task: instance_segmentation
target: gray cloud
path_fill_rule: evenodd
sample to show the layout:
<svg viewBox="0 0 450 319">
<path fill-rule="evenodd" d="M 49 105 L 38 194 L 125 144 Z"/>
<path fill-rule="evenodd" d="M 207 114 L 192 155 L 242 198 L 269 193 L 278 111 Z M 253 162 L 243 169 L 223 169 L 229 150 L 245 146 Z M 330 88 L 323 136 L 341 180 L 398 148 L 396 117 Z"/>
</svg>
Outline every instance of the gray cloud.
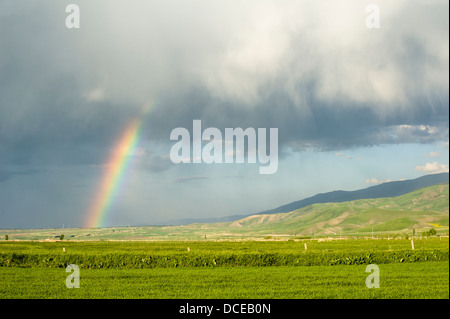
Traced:
<svg viewBox="0 0 450 319">
<path fill-rule="evenodd" d="M 24 218 L 39 210 L 31 219 L 36 222 L 59 214 L 62 207 L 69 206 L 73 225 L 84 209 L 80 206 L 72 207 L 73 202 L 89 204 L 89 199 L 103 173 L 101 169 L 130 121 L 141 115 L 144 106 L 150 109 L 143 119 L 135 165 L 144 185 L 135 186 L 137 191 L 154 196 L 153 213 L 166 207 L 174 193 L 185 193 L 185 202 L 176 203 L 184 208 L 194 201 L 195 192 L 182 183 L 208 178 L 220 178 L 197 167 L 175 166 L 168 157 L 172 143 L 169 139 L 170 131 L 177 127 L 192 128 L 192 119 L 201 119 L 203 128 L 216 127 L 223 131 L 227 127 L 279 128 L 280 156 L 308 150 L 346 152 L 346 150 L 373 145 L 446 142 L 448 148 L 449 106 L 449 57 L 448 1 L 399 0 L 380 3 L 381 29 L 366 29 L 366 5 L 374 1 L 294 0 L 279 1 L 265 0 L 232 1 L 118 0 L 76 0 L 81 9 L 81 29 L 69 30 L 64 27 L 66 2 L 47 0 L 0 0 L 0 180 L 3 211 L 21 211 Z M 229 194 L 224 203 L 230 203 L 243 192 L 232 179 L 223 181 L 221 194 Z M 247 174 L 242 167 L 220 175 Z M 135 204 L 134 208 L 147 214 L 149 208 Z M 273 183 L 257 185 L 273 192 Z M 239 204 L 251 209 L 248 199 L 243 198 Z M 209 192 L 207 183 L 195 183 Z M 55 173 L 34 174 L 48 169 Z M 10 214 L 8 218 L 13 225 L 15 217 Z M 57 223 L 68 222 L 61 216 Z M 88 185 L 83 188 L 69 185 Z"/>
<path fill-rule="evenodd" d="M 313 5 L 305 1 L 290 1 L 280 4 L 269 1 L 249 1 L 239 11 L 234 4 L 222 1 L 213 5 L 206 1 L 195 1 L 195 7 L 158 1 L 123 3 L 81 1 L 82 27 L 78 31 L 64 28 L 64 4 L 53 5 L 50 1 L 28 1 L 20 6 L 11 6 L 12 1 L 2 0 L 0 66 L 0 149 L 3 161 L 16 162 L 57 160 L 90 163 L 100 163 L 129 120 L 135 116 L 145 103 L 153 106 L 146 123 L 146 139 L 167 141 L 171 129 L 179 126 L 190 127 L 193 119 L 201 119 L 206 127 L 279 127 L 281 145 L 298 151 L 310 148 L 335 149 L 389 143 L 428 143 L 448 139 L 448 33 L 447 2 L 400 1 L 395 4 L 381 4 L 382 29 L 370 30 L 365 27 L 365 5 L 356 0 L 345 4 L 326 1 Z M 167 168 L 156 157 L 148 168 L 159 170 Z M 422 126 L 436 127 L 436 132 L 404 128 Z"/>
</svg>

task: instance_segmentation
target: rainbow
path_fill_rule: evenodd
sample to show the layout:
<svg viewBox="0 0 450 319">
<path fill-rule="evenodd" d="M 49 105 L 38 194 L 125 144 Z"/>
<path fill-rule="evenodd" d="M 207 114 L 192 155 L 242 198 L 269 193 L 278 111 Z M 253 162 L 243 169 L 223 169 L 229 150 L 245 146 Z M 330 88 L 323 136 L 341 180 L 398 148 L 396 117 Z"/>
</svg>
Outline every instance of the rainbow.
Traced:
<svg viewBox="0 0 450 319">
<path fill-rule="evenodd" d="M 105 167 L 105 171 L 99 187 L 87 213 L 85 223 L 85 227 L 91 228 L 94 227 L 103 227 L 110 207 L 113 201 L 114 197 L 122 183 L 123 178 L 135 150 L 138 144 L 140 130 L 142 121 L 140 118 L 136 118 L 129 123 L 112 151 Z"/>
</svg>

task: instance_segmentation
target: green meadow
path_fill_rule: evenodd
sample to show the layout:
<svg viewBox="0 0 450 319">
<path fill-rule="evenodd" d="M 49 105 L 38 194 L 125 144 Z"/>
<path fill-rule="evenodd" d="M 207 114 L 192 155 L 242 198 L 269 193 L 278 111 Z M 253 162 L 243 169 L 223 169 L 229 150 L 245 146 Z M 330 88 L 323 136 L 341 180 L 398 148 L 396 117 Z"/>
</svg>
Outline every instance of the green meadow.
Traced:
<svg viewBox="0 0 450 319">
<path fill-rule="evenodd" d="M 239 298 L 248 299 L 260 298 L 265 299 L 310 299 L 341 298 L 350 299 L 381 298 L 385 299 L 414 298 L 449 298 L 449 266 L 448 262 L 424 262 L 405 264 L 390 264 L 380 265 L 380 288 L 367 288 L 365 284 L 366 277 L 370 274 L 365 272 L 366 265 L 340 266 L 308 266 L 297 267 L 293 266 L 193 268 L 116 269 L 92 269 L 80 270 L 80 288 L 69 289 L 64 285 L 68 274 L 62 268 L 0 268 L 0 298 L 30 298 L 35 299 L 48 298 L 57 299 L 80 298 L 141 298 L 164 299 L 180 298 L 185 299 L 204 298 L 235 299 Z"/>
<path fill-rule="evenodd" d="M 412 250 L 411 239 L 368 239 L 265 241 L 232 241 L 115 242 L 52 242 L 4 241 L 0 243 L 0 298 L 168 298 L 284 298 L 449 298 L 449 237 L 431 237 L 413 240 L 416 249 Z M 77 264 L 80 270 L 80 288 L 67 289 L 65 267 L 70 264 Z M 366 288 L 365 281 L 368 274 L 365 270 L 368 264 L 378 264 L 380 271 L 380 288 Z"/>
</svg>

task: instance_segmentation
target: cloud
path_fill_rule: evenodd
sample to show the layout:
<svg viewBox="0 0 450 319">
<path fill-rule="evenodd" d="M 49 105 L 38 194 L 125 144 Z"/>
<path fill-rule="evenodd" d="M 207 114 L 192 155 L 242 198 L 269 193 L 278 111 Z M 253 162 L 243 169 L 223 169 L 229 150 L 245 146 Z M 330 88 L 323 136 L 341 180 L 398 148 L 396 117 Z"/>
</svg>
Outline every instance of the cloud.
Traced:
<svg viewBox="0 0 450 319">
<path fill-rule="evenodd" d="M 370 179 L 366 179 L 366 183 L 369 184 L 380 184 L 390 182 L 392 181 L 392 179 L 380 180 L 376 178 L 372 178 Z"/>
<path fill-rule="evenodd" d="M 223 131 L 228 127 L 278 128 L 280 155 L 306 151 L 329 151 L 358 159 L 355 150 L 361 147 L 409 143 L 448 144 L 449 110 L 449 61 L 448 1 L 399 0 L 380 3 L 382 29 L 368 29 L 365 24 L 367 2 L 356 0 L 341 1 L 275 0 L 218 1 L 136 0 L 77 0 L 81 13 L 81 29 L 69 30 L 64 26 L 66 2 L 47 0 L 0 0 L 0 181 L 10 188 L 0 194 L 10 202 L 9 195 L 28 187 L 41 207 L 30 201 L 11 204 L 11 212 L 26 211 L 34 219 L 66 212 L 62 207 L 72 207 L 75 216 L 83 207 L 70 205 L 74 200 L 70 191 L 61 205 L 54 205 L 55 191 L 64 192 L 58 181 L 67 178 L 72 185 L 95 185 L 114 147 L 132 120 L 141 115 L 143 106 L 150 105 L 149 112 L 142 119 L 138 153 L 132 154 L 131 169 L 142 170 L 146 188 L 159 181 L 152 193 L 160 202 L 153 210 L 164 212 L 172 207 L 173 187 L 185 190 L 186 183 L 206 179 L 192 166 L 187 166 L 182 175 L 192 175 L 173 180 L 181 170 L 174 168 L 168 157 L 172 143 L 169 139 L 171 130 L 177 127 L 191 128 L 193 119 L 201 119 L 203 127 L 215 127 Z M 58 171 L 48 188 L 45 176 L 18 176 L 31 168 L 52 170 Z M 234 202 L 223 206 L 222 213 L 239 205 L 250 205 L 248 200 Z M 88 199 L 93 190 L 80 189 L 79 199 Z M 199 201 L 185 193 L 186 202 L 194 207 Z M 226 193 L 237 184 L 230 186 L 210 191 Z M 270 193 L 281 189 L 270 184 Z M 62 171 L 68 172 L 66 177 L 59 176 Z M 181 202 L 175 205 L 189 206 Z"/>
<path fill-rule="evenodd" d="M 31 2 L 18 6 L 6 0 L 2 4 L 0 24 L 0 84 L 0 143 L 1 161 L 5 163 L 50 162 L 82 164 L 101 163 L 129 121 L 147 104 L 153 105 L 143 126 L 147 133 L 141 143 L 168 142 L 170 131 L 176 127 L 190 127 L 194 118 L 211 127 L 267 127 L 278 127 L 280 151 L 331 150 L 341 151 L 362 146 L 409 143 L 431 143 L 448 141 L 448 2 L 399 1 L 386 3 L 381 6 L 383 28 L 375 30 L 367 29 L 364 22 L 367 15 L 364 4 L 357 0 L 314 2 L 300 0 L 279 2 L 248 0 L 238 9 L 232 1 L 195 0 L 195 6 L 166 0 L 162 6 L 158 1 L 79 1 L 83 23 L 79 30 L 67 30 L 63 24 L 64 4 L 54 6 L 51 1 Z M 160 170 L 167 168 L 158 157 L 148 163 L 149 169 Z"/>
<path fill-rule="evenodd" d="M 438 173 L 449 172 L 449 165 L 436 162 L 431 162 L 433 163 L 427 163 L 423 166 L 416 166 L 415 170 L 432 174 Z"/>
</svg>

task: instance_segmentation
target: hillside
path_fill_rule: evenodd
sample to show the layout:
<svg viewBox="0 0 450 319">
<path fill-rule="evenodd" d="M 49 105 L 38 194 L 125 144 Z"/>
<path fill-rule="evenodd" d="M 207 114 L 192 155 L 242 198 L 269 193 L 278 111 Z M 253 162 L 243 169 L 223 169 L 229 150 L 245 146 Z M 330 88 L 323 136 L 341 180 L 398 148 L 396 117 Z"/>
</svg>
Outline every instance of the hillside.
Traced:
<svg viewBox="0 0 450 319">
<path fill-rule="evenodd" d="M 325 193 L 320 194 L 284 205 L 277 208 L 261 212 L 259 214 L 287 213 L 310 205 L 320 203 L 343 202 L 352 201 L 362 199 L 370 199 L 377 198 L 394 197 L 404 195 L 418 189 L 435 185 L 449 182 L 449 173 L 442 173 L 438 174 L 433 174 L 422 176 L 418 178 L 410 180 L 387 182 L 379 185 L 373 186 L 363 189 L 352 191 L 342 191 L 342 190 Z"/>
<path fill-rule="evenodd" d="M 197 219 L 189 218 L 166 221 L 157 225 L 187 225 L 195 223 L 214 223 L 231 222 L 239 220 L 243 218 L 257 214 L 265 214 L 288 213 L 314 204 L 323 203 L 336 203 L 352 201 L 363 199 L 368 199 L 392 197 L 401 196 L 422 188 L 449 182 L 449 173 L 441 173 L 422 176 L 416 179 L 399 181 L 388 182 L 363 189 L 348 191 L 339 190 L 315 195 L 311 197 L 306 198 L 272 209 L 261 212 L 244 215 L 233 215 L 217 218 L 212 217 L 210 218 Z"/>
<path fill-rule="evenodd" d="M 433 225 L 449 227 L 449 189 L 448 184 L 441 184 L 420 189 L 401 196 L 384 198 L 358 200 L 340 203 L 331 203 L 315 204 L 287 213 L 253 215 L 228 224 L 231 229 L 240 229 L 245 228 L 247 232 L 264 234 L 268 233 L 277 234 L 305 235 L 318 234 L 361 233 L 374 231 L 381 232 L 399 231 L 425 228 Z"/>
</svg>

